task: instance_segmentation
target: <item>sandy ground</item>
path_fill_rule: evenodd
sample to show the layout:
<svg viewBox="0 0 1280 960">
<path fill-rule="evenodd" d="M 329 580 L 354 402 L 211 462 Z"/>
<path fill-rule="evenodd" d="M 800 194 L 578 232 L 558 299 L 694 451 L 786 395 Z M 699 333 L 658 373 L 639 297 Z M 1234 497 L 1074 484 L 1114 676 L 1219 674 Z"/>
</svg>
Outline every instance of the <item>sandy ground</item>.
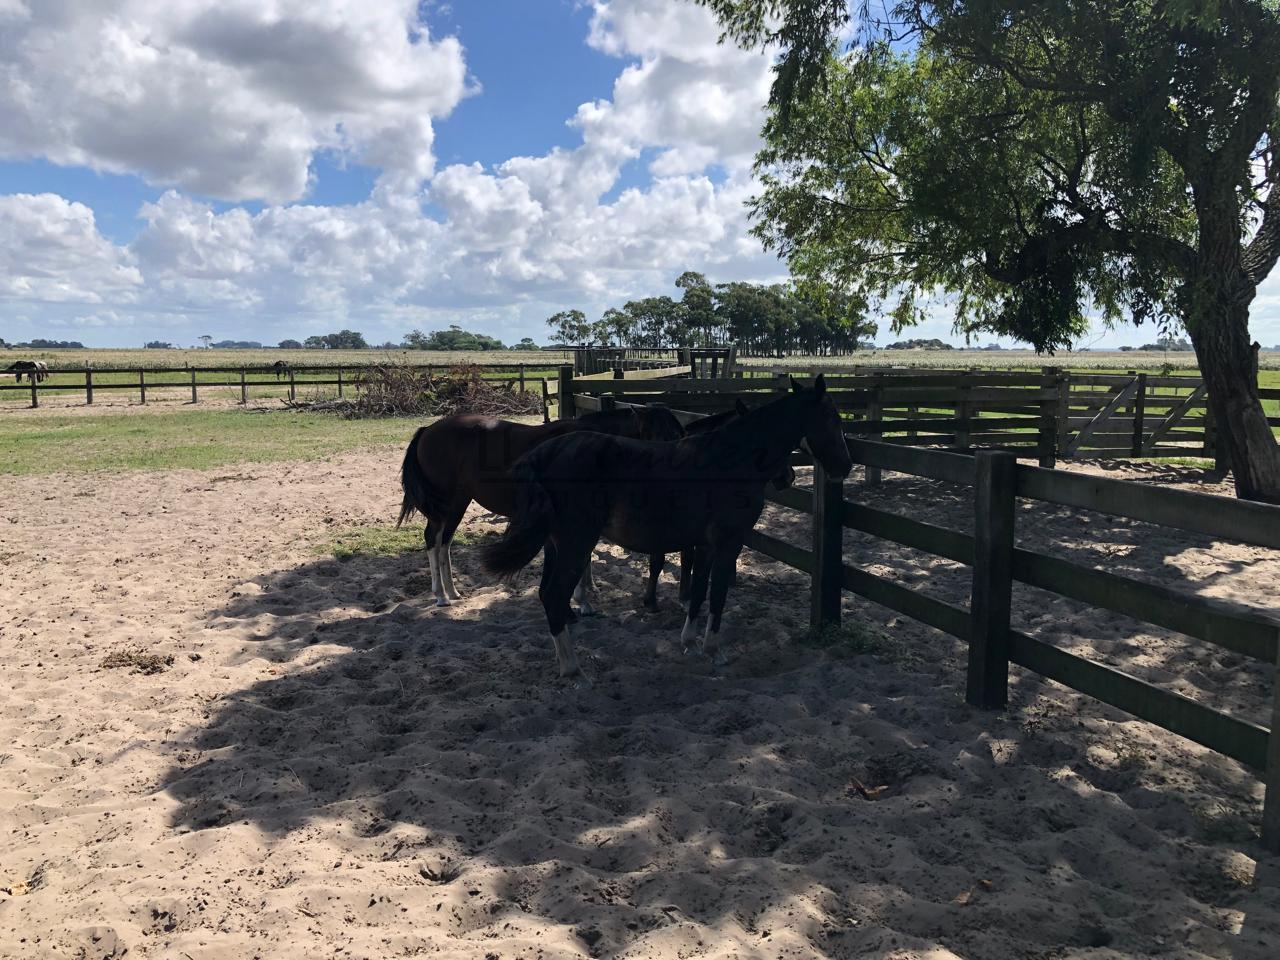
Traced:
<svg viewBox="0 0 1280 960">
<path fill-rule="evenodd" d="M 733 661 L 718 675 L 673 648 L 682 618 L 667 578 L 656 615 L 639 608 L 642 564 L 606 547 L 598 551 L 601 610 L 574 634 L 595 687 L 577 690 L 558 681 L 531 578 L 514 594 L 478 575 L 474 543 L 500 528 L 473 510 L 454 558 L 463 604 L 434 609 L 421 554 L 338 561 L 318 549 L 347 527 L 390 521 L 398 504 L 397 448 L 316 462 L 141 474 L 0 478 L 0 956 L 7 958 L 340 958 L 795 957 L 965 958 L 1280 957 L 1280 864 L 1256 845 L 1262 787 L 1241 766 L 1016 669 L 1009 712 L 983 715 L 963 704 L 962 648 L 949 638 L 850 596 L 845 617 L 869 655 L 797 645 L 808 611 L 803 576 L 747 553 L 729 606 Z M 1280 567 L 1276 554 L 1027 505 L 1022 542 L 1214 595 L 1271 603 Z M 1017 625 L 1257 720 L 1270 700 L 1270 675 L 1242 659 L 1030 591 L 1018 591 Z M 850 534 L 848 559 L 949 600 L 964 601 L 964 570 Z M 962 529 L 969 518 L 961 495 L 945 485 L 890 475 L 877 491 L 851 481 L 848 495 Z M 132 651 L 160 656 L 153 674 L 102 665 Z M 805 545 L 805 525 L 773 511 L 771 528 Z M 1166 469 L 1154 479 L 1193 484 L 1195 477 Z"/>
</svg>

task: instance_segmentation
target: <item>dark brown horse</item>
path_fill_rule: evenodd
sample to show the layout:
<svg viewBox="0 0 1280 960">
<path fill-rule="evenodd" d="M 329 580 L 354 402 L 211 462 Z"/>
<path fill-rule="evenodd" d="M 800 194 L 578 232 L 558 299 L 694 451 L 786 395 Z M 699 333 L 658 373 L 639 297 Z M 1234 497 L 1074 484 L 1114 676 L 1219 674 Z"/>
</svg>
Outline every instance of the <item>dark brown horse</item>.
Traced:
<svg viewBox="0 0 1280 960">
<path fill-rule="evenodd" d="M 437 606 L 446 606 L 460 597 L 453 584 L 449 546 L 457 527 L 472 499 L 501 516 L 511 516 L 517 501 L 516 491 L 509 468 L 522 456 L 548 440 L 578 432 L 597 432 L 651 441 L 678 440 L 685 432 L 673 413 L 664 406 L 652 405 L 605 411 L 539 425 L 527 425 L 474 414 L 456 414 L 419 429 L 408 445 L 402 467 L 403 501 L 397 527 L 416 510 L 428 519 L 424 534 Z M 592 586 L 589 568 L 584 573 L 578 597 L 582 612 L 592 612 L 585 596 Z"/>
<path fill-rule="evenodd" d="M 582 432 L 544 442 L 511 469 L 521 495 L 505 537 L 483 550 L 483 565 L 489 572 L 508 577 L 522 568 L 545 546 L 547 556 L 539 593 L 553 638 L 562 677 L 581 674 L 568 632 L 569 599 L 597 542 L 604 536 L 623 547 L 650 555 L 695 547 L 690 602 L 682 636 L 687 650 L 710 581 L 710 615 L 702 642 L 703 652 L 716 659 L 725 598 L 743 541 L 763 510 L 765 486 L 788 465 L 791 453 L 802 441 L 831 476 L 846 477 L 852 466 L 837 411 L 819 375 L 810 391 L 792 382 L 793 392 L 707 433 L 672 443 L 654 443 Z"/>
<path fill-rule="evenodd" d="M 16 361 L 5 371 L 16 374 L 16 382 L 20 383 L 25 373 L 33 383 L 40 383 L 47 379 L 49 375 L 48 364 L 43 361 Z"/>
</svg>

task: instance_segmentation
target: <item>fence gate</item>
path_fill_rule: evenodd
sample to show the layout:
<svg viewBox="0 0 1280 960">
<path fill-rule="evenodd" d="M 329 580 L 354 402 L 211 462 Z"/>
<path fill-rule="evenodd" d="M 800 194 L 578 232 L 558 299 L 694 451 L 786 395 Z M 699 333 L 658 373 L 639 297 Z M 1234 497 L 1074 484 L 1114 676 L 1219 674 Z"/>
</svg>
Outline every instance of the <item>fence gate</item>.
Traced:
<svg viewBox="0 0 1280 960">
<path fill-rule="evenodd" d="M 1160 386 L 1173 386 L 1172 378 L 1149 378 L 1147 374 L 1133 374 L 1125 378 L 1104 377 L 1072 376 L 1066 407 L 1069 428 L 1063 433 L 1064 444 L 1060 456 L 1067 458 L 1110 456 L 1136 457 L 1202 453 L 1206 446 L 1205 427 L 1206 388 L 1203 381 L 1187 383 L 1185 378 L 1176 386 L 1191 387 L 1190 393 L 1157 395 Z M 1100 385 L 1108 386 L 1106 391 L 1088 388 Z M 1174 450 L 1160 445 L 1171 443 L 1180 449 Z M 1193 443 L 1197 449 L 1187 449 Z"/>
</svg>

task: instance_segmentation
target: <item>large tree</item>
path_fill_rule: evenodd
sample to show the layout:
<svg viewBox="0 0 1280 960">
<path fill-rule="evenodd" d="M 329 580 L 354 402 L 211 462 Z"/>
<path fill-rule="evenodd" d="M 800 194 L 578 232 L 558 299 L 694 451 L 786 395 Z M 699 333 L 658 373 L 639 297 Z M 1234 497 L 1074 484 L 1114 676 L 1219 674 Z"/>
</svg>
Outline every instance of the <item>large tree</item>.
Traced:
<svg viewBox="0 0 1280 960">
<path fill-rule="evenodd" d="M 855 53 L 836 56 L 835 38 L 850 28 L 847 0 L 705 0 L 737 40 L 781 47 L 761 166 L 766 188 L 755 204 L 758 234 L 787 257 L 796 273 L 857 286 L 870 295 L 896 297 L 895 326 L 915 319 L 920 297 L 942 290 L 954 296 L 958 327 L 1017 336 L 1044 350 L 1067 344 L 1085 325 L 1085 313 L 1186 328 L 1197 353 L 1240 496 L 1280 503 L 1280 453 L 1259 400 L 1248 327 L 1249 305 L 1280 254 L 1280 154 L 1280 13 L 1274 0 L 1010 0 L 902 2 L 881 25 L 862 8 Z"/>
</svg>

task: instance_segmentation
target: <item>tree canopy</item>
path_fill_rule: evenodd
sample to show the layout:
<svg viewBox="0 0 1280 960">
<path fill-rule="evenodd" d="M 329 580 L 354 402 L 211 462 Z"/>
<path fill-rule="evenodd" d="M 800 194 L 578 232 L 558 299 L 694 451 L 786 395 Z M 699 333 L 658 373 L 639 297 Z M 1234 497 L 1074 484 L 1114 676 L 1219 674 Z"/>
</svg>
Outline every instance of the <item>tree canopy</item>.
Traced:
<svg viewBox="0 0 1280 960">
<path fill-rule="evenodd" d="M 827 283 L 762 285 L 743 282 L 713 284 L 703 275 L 689 270 L 678 277 L 675 286 L 683 292 L 680 301 L 666 295 L 636 299 L 605 310 L 600 319 L 589 323 L 581 310 L 563 311 L 548 319 L 555 343 L 619 345 L 647 348 L 710 346 L 734 342 L 746 352 L 780 354 L 800 352 L 820 355 L 848 353 L 865 346 L 877 331 L 877 325 L 865 318 L 865 300 L 839 292 Z"/>
<path fill-rule="evenodd" d="M 847 0 L 704 0 L 736 41 L 780 48 L 765 147 L 758 159 L 765 190 L 753 202 L 756 233 L 789 261 L 794 275 L 854 290 L 885 305 L 897 329 L 916 321 L 928 296 L 948 294 L 960 330 L 1010 335 L 1045 351 L 1071 343 L 1093 314 L 1111 323 L 1131 320 L 1187 330 L 1204 374 L 1241 495 L 1280 501 L 1280 455 L 1258 399 L 1248 332 L 1248 306 L 1280 254 L 1280 161 L 1274 146 L 1280 127 L 1280 13 L 1274 0 L 1074 0 L 1068 2 L 904 0 L 879 20 L 867 4 L 852 25 Z M 851 52 L 841 52 L 836 38 L 851 31 L 859 39 Z"/>
<path fill-rule="evenodd" d="M 484 351 L 505 349 L 502 342 L 495 338 L 465 330 L 457 325 L 451 325 L 445 330 L 438 330 L 426 335 L 416 330 L 406 335 L 403 345 L 411 349 L 452 351 Z"/>
</svg>

